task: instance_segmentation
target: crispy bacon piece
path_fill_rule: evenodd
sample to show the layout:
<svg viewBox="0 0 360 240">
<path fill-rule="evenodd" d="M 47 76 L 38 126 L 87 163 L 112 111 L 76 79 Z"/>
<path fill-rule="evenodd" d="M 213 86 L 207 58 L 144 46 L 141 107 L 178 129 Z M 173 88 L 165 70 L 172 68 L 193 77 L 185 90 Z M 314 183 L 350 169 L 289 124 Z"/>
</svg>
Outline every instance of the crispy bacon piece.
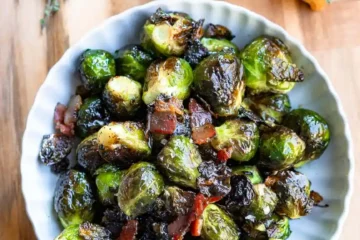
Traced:
<svg viewBox="0 0 360 240">
<path fill-rule="evenodd" d="M 209 123 L 206 124 L 206 125 L 195 128 L 192 129 L 192 138 L 195 143 L 199 145 L 207 143 L 209 139 L 210 139 L 216 135 L 216 133 L 215 129 L 213 125 Z"/>
<path fill-rule="evenodd" d="M 232 148 L 231 147 L 229 148 L 221 149 L 219 152 L 218 150 L 217 157 L 220 162 L 225 162 L 229 159 L 231 158 L 232 152 Z"/>
<path fill-rule="evenodd" d="M 131 220 L 127 222 L 125 226 L 123 226 L 121 233 L 118 239 L 119 240 L 134 240 L 136 239 L 136 235 L 138 230 L 138 221 L 136 220 Z"/>
<path fill-rule="evenodd" d="M 189 109 L 191 116 L 190 120 L 190 124 L 192 129 L 192 139 L 193 139 L 195 143 L 200 145 L 208 142 L 216 134 L 214 126 L 212 124 L 212 118 L 211 113 L 205 110 L 201 105 L 197 103 L 195 99 L 190 99 L 189 105 Z"/>
<path fill-rule="evenodd" d="M 77 113 L 80 108 L 82 104 L 82 100 L 80 96 L 78 95 L 74 95 L 70 100 L 68 107 L 60 103 L 56 105 L 54 113 L 54 117 L 55 129 L 59 130 L 62 133 L 68 136 L 73 136 L 74 134 L 74 129 L 76 124 L 77 118 Z"/>
</svg>

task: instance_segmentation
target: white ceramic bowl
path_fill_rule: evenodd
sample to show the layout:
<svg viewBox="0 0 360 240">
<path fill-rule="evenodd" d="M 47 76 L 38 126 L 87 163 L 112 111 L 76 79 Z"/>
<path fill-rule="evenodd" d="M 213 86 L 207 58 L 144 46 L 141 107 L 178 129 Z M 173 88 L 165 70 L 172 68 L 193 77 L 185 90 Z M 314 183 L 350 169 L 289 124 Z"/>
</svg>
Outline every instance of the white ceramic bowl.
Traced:
<svg viewBox="0 0 360 240">
<path fill-rule="evenodd" d="M 283 40 L 291 50 L 294 61 L 304 70 L 306 78 L 304 83 L 298 84 L 290 94 L 293 109 L 301 106 L 319 112 L 329 122 L 332 133 L 332 140 L 327 150 L 320 159 L 305 166 L 301 170 L 311 179 L 313 188 L 325 197 L 324 203 L 330 204 L 330 208 L 315 208 L 309 216 L 291 222 L 292 234 L 290 239 L 294 240 L 315 239 L 329 240 L 338 238 L 348 210 L 349 200 L 351 193 L 351 181 L 353 173 L 353 162 L 350 131 L 339 100 L 327 76 L 316 61 L 303 46 L 290 36 L 280 27 L 260 16 L 241 7 L 222 2 L 214 1 L 191 0 L 173 1 L 155 1 L 142 6 L 136 7 L 110 18 L 99 27 L 89 33 L 80 41 L 69 49 L 60 60 L 50 71 L 44 83 L 38 91 L 34 104 L 29 114 L 25 132 L 23 138 L 21 166 L 22 182 L 22 188 L 26 203 L 26 208 L 35 230 L 37 237 L 42 240 L 54 239 L 61 230 L 58 223 L 56 215 L 53 210 L 53 198 L 55 186 L 58 176 L 51 173 L 49 168 L 38 162 L 38 153 L 42 135 L 54 132 L 53 121 L 53 111 L 57 102 L 67 103 L 79 82 L 76 74 L 79 56 L 87 48 L 103 49 L 113 52 L 117 49 L 129 43 L 139 42 L 139 33 L 145 19 L 159 7 L 168 10 L 179 11 L 188 13 L 195 19 L 205 18 L 207 22 L 218 23 L 229 27 L 237 37 L 233 40 L 238 46 L 242 47 L 257 36 L 264 34 L 275 36 Z"/>
</svg>

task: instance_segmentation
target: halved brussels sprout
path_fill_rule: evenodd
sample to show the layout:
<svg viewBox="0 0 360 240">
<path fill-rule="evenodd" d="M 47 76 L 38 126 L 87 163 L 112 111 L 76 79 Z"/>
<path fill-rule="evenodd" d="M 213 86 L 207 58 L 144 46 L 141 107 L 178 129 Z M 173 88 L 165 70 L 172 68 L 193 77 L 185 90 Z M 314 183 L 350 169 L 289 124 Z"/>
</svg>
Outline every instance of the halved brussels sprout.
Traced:
<svg viewBox="0 0 360 240">
<path fill-rule="evenodd" d="M 200 174 L 198 170 L 198 167 L 202 161 L 200 154 L 197 149 L 196 145 L 191 142 L 191 139 L 185 136 L 174 136 L 170 138 L 167 144 L 158 155 L 157 160 L 158 164 L 161 168 L 163 173 L 173 182 L 186 187 L 190 187 L 196 189 L 196 181 Z"/>
<path fill-rule="evenodd" d="M 205 209 L 202 215 L 203 221 L 203 226 L 201 232 L 201 238 L 207 240 L 239 240 L 240 232 L 236 224 L 232 218 L 223 210 L 214 204 L 209 204 Z"/>
<path fill-rule="evenodd" d="M 163 95 L 170 97 L 175 97 L 178 99 L 183 100 L 189 97 L 190 93 L 190 87 L 193 81 L 193 74 L 192 69 L 188 62 L 183 59 L 174 57 L 170 57 L 164 61 L 156 62 L 152 63 L 148 69 L 144 85 L 142 98 L 145 104 L 149 104 L 153 102 L 158 96 Z"/>
<path fill-rule="evenodd" d="M 245 85 L 243 79 L 243 66 L 241 62 L 234 53 L 228 52 L 223 52 L 219 53 L 213 54 L 203 60 L 194 70 L 194 87 L 196 92 L 210 104 L 216 114 L 220 116 L 237 116 L 240 108 L 245 89 Z"/>
<path fill-rule="evenodd" d="M 237 55 L 239 51 L 236 45 L 230 41 L 226 39 L 207 38 L 202 38 L 201 41 L 202 45 L 206 47 L 210 53 L 215 53 L 220 52 L 224 50 L 233 50 Z"/>
<path fill-rule="evenodd" d="M 302 159 L 305 151 L 305 144 L 303 140 L 292 130 L 282 126 L 278 126 L 276 127 L 262 132 L 260 137 L 259 156 L 258 165 L 270 170 L 280 170 L 292 167 L 295 163 Z"/>
<path fill-rule="evenodd" d="M 119 168 L 113 165 L 109 164 L 105 164 L 95 171 L 94 175 L 96 176 L 95 184 L 96 183 L 97 188 L 100 201 L 103 205 L 114 205 L 116 202 L 115 195 L 118 191 L 118 188 L 120 184 L 121 180 L 125 174 L 125 170 L 120 170 Z"/>
<path fill-rule="evenodd" d="M 146 70 L 153 60 L 152 56 L 143 50 L 140 46 L 134 45 L 128 45 L 120 49 L 115 52 L 115 59 L 117 70 L 117 75 L 122 76 L 128 76 L 136 81 L 143 82 L 146 74 Z"/>
<path fill-rule="evenodd" d="M 166 13 L 159 8 L 146 22 L 143 28 L 142 46 L 147 50 L 151 52 L 155 52 L 167 56 L 179 56 L 183 54 L 187 45 L 187 41 L 189 37 L 193 30 L 193 21 L 187 16 L 183 14 L 177 13 Z"/>
<path fill-rule="evenodd" d="M 60 162 L 65 159 L 70 152 L 71 152 L 72 146 L 72 142 L 71 138 L 65 135 L 61 134 L 52 134 L 48 135 L 44 135 L 42 139 L 40 153 L 39 152 L 39 157 L 42 162 L 47 165 L 53 165 Z"/>
<path fill-rule="evenodd" d="M 276 124 L 281 124 L 284 116 L 285 115 L 290 112 L 291 108 L 289 97 L 285 94 L 261 94 L 259 95 L 251 95 L 245 98 L 243 102 L 243 106 L 248 109 L 249 109 L 253 112 L 264 121 L 267 125 L 273 126 Z"/>
<path fill-rule="evenodd" d="M 293 130 L 304 140 L 306 145 L 305 154 L 304 158 L 295 165 L 295 167 L 299 167 L 308 162 L 315 159 L 319 158 L 323 153 L 326 149 L 330 141 L 331 136 L 329 127 L 325 119 L 317 113 L 311 110 L 305 109 L 295 109 L 285 116 L 283 124 L 284 125 Z"/>
<path fill-rule="evenodd" d="M 220 126 L 215 128 L 216 132 L 216 136 L 212 139 L 211 143 L 214 148 L 218 151 L 225 149 L 231 148 L 231 158 L 237 161 L 243 162 L 244 161 L 248 161 L 253 158 L 257 150 L 259 143 L 259 131 L 257 125 L 253 122 L 248 121 L 239 119 L 234 119 L 232 120 L 228 120 Z"/>
<path fill-rule="evenodd" d="M 256 166 L 246 165 L 244 166 L 234 166 L 232 169 L 232 175 L 235 176 L 243 175 L 247 177 L 251 182 L 252 184 L 256 184 L 263 183 L 263 179 L 257 167 Z"/>
<path fill-rule="evenodd" d="M 141 104 L 142 87 L 140 83 L 131 79 L 127 77 L 118 77 L 111 78 L 107 83 L 103 92 L 103 99 L 107 108 L 108 108 L 112 115 L 119 118 L 134 116 L 140 108 Z"/>
<path fill-rule="evenodd" d="M 295 171 L 285 170 L 287 171 L 281 171 L 275 174 L 270 176 L 265 180 L 265 184 L 275 192 L 279 199 L 279 202 L 276 208 L 276 213 L 282 216 L 286 216 L 292 219 L 296 219 L 309 214 L 314 204 L 314 200 L 312 197 L 310 188 L 311 184 L 305 175 Z"/>
<path fill-rule="evenodd" d="M 93 207 L 95 200 L 90 181 L 87 177 L 85 173 L 74 170 L 70 170 L 60 176 L 55 189 L 54 206 L 56 212 L 63 227 L 67 228 L 66 227 L 70 225 L 77 224 L 92 220 L 94 215 L 95 210 Z"/>
<path fill-rule="evenodd" d="M 134 218 L 148 211 L 159 195 L 163 192 L 164 186 L 164 182 L 162 177 L 156 170 L 155 166 L 149 163 L 145 162 L 138 162 L 140 163 L 133 164 L 126 172 L 119 186 L 119 190 L 117 196 L 119 206 L 124 213 L 130 217 Z"/>
<path fill-rule="evenodd" d="M 99 153 L 98 137 L 98 133 L 94 133 L 83 140 L 80 143 L 77 147 L 76 151 L 76 155 L 77 163 L 88 171 L 92 174 L 96 171 L 96 169 L 106 162 L 102 159 Z"/>
<path fill-rule="evenodd" d="M 246 78 L 246 86 L 250 89 L 252 93 L 268 92 L 281 93 L 287 93 L 295 86 L 295 82 L 300 82 L 304 80 L 304 74 L 292 61 L 290 54 L 287 48 L 281 40 L 276 38 L 262 36 L 256 39 L 243 49 L 240 55 L 244 65 Z"/>
<path fill-rule="evenodd" d="M 94 240 L 98 239 L 105 240 L 110 240 L 110 231 L 103 227 L 99 225 L 87 222 L 84 223 L 79 225 L 76 225 L 78 224 L 67 226 L 69 227 L 65 228 L 59 236 L 54 239 L 56 240 Z"/>
<path fill-rule="evenodd" d="M 103 105 L 101 99 L 96 97 L 91 97 L 86 99 L 85 99 L 78 112 L 77 116 L 76 129 L 76 133 L 79 137 L 84 138 L 96 132 L 103 126 L 109 123 L 110 118 L 109 114 L 107 110 Z"/>
<path fill-rule="evenodd" d="M 113 122 L 103 127 L 99 130 L 98 135 L 99 153 L 103 159 L 109 162 L 116 162 L 128 166 L 133 163 L 147 157 L 151 154 L 151 149 L 146 138 L 143 125 L 140 123 L 128 121 L 119 123 Z"/>
<path fill-rule="evenodd" d="M 115 61 L 112 55 L 108 52 L 104 50 L 95 50 L 87 49 L 82 55 L 80 59 L 80 65 L 79 69 L 82 81 L 86 89 L 90 90 L 94 92 L 100 92 L 110 78 L 115 76 L 116 74 Z"/>
</svg>

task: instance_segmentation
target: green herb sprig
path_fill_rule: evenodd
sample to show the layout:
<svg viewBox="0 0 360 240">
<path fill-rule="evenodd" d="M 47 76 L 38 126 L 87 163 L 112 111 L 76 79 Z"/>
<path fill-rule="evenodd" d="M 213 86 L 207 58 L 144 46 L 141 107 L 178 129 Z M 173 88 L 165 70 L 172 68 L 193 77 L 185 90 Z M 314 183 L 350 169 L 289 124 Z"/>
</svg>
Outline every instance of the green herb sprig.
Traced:
<svg viewBox="0 0 360 240">
<path fill-rule="evenodd" d="M 46 27 L 50 17 L 60 9 L 60 5 L 59 0 L 47 0 L 47 2 L 45 6 L 44 12 L 44 16 L 40 21 L 42 31 L 45 27 Z"/>
</svg>

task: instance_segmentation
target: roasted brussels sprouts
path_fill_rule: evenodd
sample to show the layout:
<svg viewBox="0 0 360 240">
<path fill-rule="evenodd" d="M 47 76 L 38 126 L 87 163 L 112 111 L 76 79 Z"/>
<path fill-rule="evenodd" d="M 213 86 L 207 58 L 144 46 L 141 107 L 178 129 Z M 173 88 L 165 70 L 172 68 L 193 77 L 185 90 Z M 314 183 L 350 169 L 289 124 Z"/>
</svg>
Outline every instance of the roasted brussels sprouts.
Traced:
<svg viewBox="0 0 360 240">
<path fill-rule="evenodd" d="M 238 115 L 238 110 L 240 109 L 243 96 L 245 89 L 245 85 L 243 81 L 243 66 L 239 59 L 232 52 L 223 52 L 211 55 L 204 59 L 194 70 L 194 87 L 196 92 L 205 100 L 210 104 L 214 112 L 220 116 L 227 116 Z"/>
<path fill-rule="evenodd" d="M 162 177 L 156 170 L 155 166 L 149 163 L 145 162 L 138 162 L 140 163 L 133 164 L 126 172 L 119 186 L 119 190 L 117 196 L 119 206 L 124 213 L 129 216 L 133 218 L 138 216 L 148 211 L 159 195 L 163 192 L 164 186 L 164 182 Z"/>
<path fill-rule="evenodd" d="M 165 187 L 164 192 L 162 197 L 165 201 L 165 208 L 169 211 L 170 211 L 176 216 L 180 216 L 188 214 L 192 209 L 195 196 L 195 193 L 190 191 L 185 191 L 180 188 L 173 186 L 169 186 Z"/>
<path fill-rule="evenodd" d="M 44 135 L 42 139 L 40 153 L 39 152 L 39 157 L 42 162 L 47 165 L 53 165 L 60 162 L 67 157 L 67 156 L 71 151 L 72 146 L 72 142 L 71 138 L 65 135 L 61 134 L 52 134 L 48 135 Z"/>
<path fill-rule="evenodd" d="M 213 24 L 210 23 L 207 28 L 204 35 L 205 35 L 205 37 L 209 38 L 224 39 L 231 40 L 235 37 L 230 30 L 226 27 L 222 25 L 216 24 L 217 25 Z"/>
<path fill-rule="evenodd" d="M 113 122 L 103 127 L 99 130 L 98 135 L 99 152 L 103 159 L 109 162 L 116 162 L 125 166 L 129 166 L 133 162 L 143 159 L 147 157 L 151 154 L 151 149 L 146 138 L 144 131 L 143 125 L 139 123 L 128 121 L 119 123 Z"/>
<path fill-rule="evenodd" d="M 109 123 L 110 117 L 108 111 L 104 107 L 100 98 L 94 97 L 89 98 L 85 99 L 78 112 L 77 116 L 76 129 L 76 133 L 79 137 L 84 138 L 96 132 L 103 126 Z"/>
<path fill-rule="evenodd" d="M 202 38 L 201 41 L 202 45 L 207 48 L 207 50 L 211 53 L 216 53 L 220 52 L 224 50 L 231 50 L 235 52 L 236 53 L 240 52 L 239 51 L 236 45 L 230 41 L 226 39 L 207 38 Z"/>
<path fill-rule="evenodd" d="M 104 50 L 95 50 L 87 49 L 82 55 L 80 59 L 80 65 L 79 69 L 82 81 L 86 89 L 90 90 L 97 93 L 100 92 L 110 78 L 115 76 L 116 74 L 115 61 L 112 55 L 108 52 Z"/>
<path fill-rule="evenodd" d="M 257 167 L 256 166 L 246 165 L 244 166 L 236 166 L 232 168 L 232 174 L 233 176 L 242 175 L 246 176 L 251 182 L 251 183 L 255 185 L 256 184 L 263 183 L 263 179 Z"/>
<path fill-rule="evenodd" d="M 103 99 L 106 106 L 108 108 L 112 115 L 118 118 L 122 118 L 127 117 L 134 116 L 137 112 L 141 105 L 141 101 L 142 87 L 140 83 L 131 79 L 127 77 L 115 77 L 110 79 L 106 85 L 103 94 Z"/>
<path fill-rule="evenodd" d="M 214 204 L 209 204 L 205 209 L 202 216 L 203 218 L 203 226 L 201 232 L 201 237 L 206 240 L 221 240 L 225 239 L 230 240 L 239 240 L 240 232 L 237 226 L 231 217 L 223 210 Z"/>
<path fill-rule="evenodd" d="M 261 133 L 259 151 L 259 157 L 258 162 L 259 166 L 263 167 L 270 170 L 280 170 L 292 167 L 297 161 L 301 160 L 304 154 L 305 150 L 305 144 L 303 140 L 292 130 L 282 126 L 278 126 L 278 127 L 271 129 L 265 131 Z"/>
<path fill-rule="evenodd" d="M 287 171 L 281 171 L 275 174 L 270 176 L 265 180 L 265 184 L 275 192 L 279 199 L 279 202 L 276 208 L 276 213 L 282 216 L 286 216 L 292 219 L 296 219 L 309 214 L 314 204 L 314 198 L 313 200 L 310 188 L 310 182 L 305 175 L 295 171 L 285 170 Z"/>
<path fill-rule="evenodd" d="M 293 130 L 304 140 L 306 145 L 305 154 L 304 158 L 295 165 L 297 167 L 301 166 L 307 162 L 319 158 L 327 147 L 330 141 L 331 136 L 329 127 L 325 119 L 317 113 L 311 110 L 303 109 L 295 109 L 285 116 L 283 124 L 284 125 Z"/>
<path fill-rule="evenodd" d="M 189 42 L 185 52 L 184 54 L 184 58 L 193 68 L 197 66 L 201 61 L 209 55 L 209 52 L 207 48 L 203 45 L 199 39 L 195 39 L 197 40 L 191 41 Z"/>
<path fill-rule="evenodd" d="M 190 87 L 193 81 L 193 73 L 191 67 L 188 62 L 183 59 L 174 57 L 170 57 L 164 61 L 156 62 L 152 63 L 148 69 L 144 85 L 142 98 L 145 104 L 149 104 L 153 102 L 158 96 L 163 95 L 170 97 L 175 97 L 181 100 L 188 98 L 190 94 Z"/>
<path fill-rule="evenodd" d="M 228 120 L 220 126 L 215 128 L 216 132 L 216 136 L 212 139 L 211 143 L 214 148 L 219 151 L 223 149 L 231 148 L 231 158 L 237 161 L 243 162 L 248 161 L 253 158 L 257 150 L 259 143 L 259 131 L 257 126 L 254 122 L 238 119 Z"/>
<path fill-rule="evenodd" d="M 90 182 L 85 173 L 74 170 L 70 170 L 61 175 L 57 183 L 55 191 L 54 203 L 54 207 L 56 212 L 63 227 L 66 227 L 70 225 L 77 224 L 92 220 L 94 215 L 94 210 L 93 205 L 95 201 L 94 196 Z"/>
<path fill-rule="evenodd" d="M 187 45 L 188 40 L 193 30 L 193 21 L 187 16 L 183 14 L 177 13 L 166 13 L 162 10 L 158 9 L 146 22 L 143 28 L 142 45 L 147 51 L 158 53 L 162 55 L 169 56 L 179 56 L 183 54 Z"/>
<path fill-rule="evenodd" d="M 117 70 L 117 75 L 122 76 L 127 76 L 139 82 L 143 82 L 146 74 L 146 70 L 153 60 L 153 57 L 142 49 L 142 47 L 135 45 L 129 45 L 120 49 L 115 52 L 115 59 Z"/>
<path fill-rule="evenodd" d="M 101 220 L 101 225 L 105 227 L 111 232 L 111 235 L 113 239 L 117 239 L 121 232 L 122 228 L 130 218 L 123 212 L 122 212 L 118 205 L 106 209 L 103 213 L 103 216 Z"/>
<path fill-rule="evenodd" d="M 55 240 L 94 240 L 98 239 L 105 240 L 110 240 L 110 231 L 105 228 L 99 225 L 87 222 L 84 223 L 79 225 L 71 225 L 66 228 L 63 231 Z"/>
<path fill-rule="evenodd" d="M 157 158 L 158 165 L 159 165 L 165 175 L 173 182 L 186 187 L 190 187 L 196 189 L 196 181 L 200 174 L 198 170 L 198 167 L 202 161 L 201 157 L 196 146 L 191 142 L 190 138 L 183 136 L 173 136 L 159 154 Z"/>
<path fill-rule="evenodd" d="M 300 82 L 304 80 L 304 75 L 302 71 L 293 64 L 289 51 L 282 41 L 276 38 L 262 36 L 256 39 L 243 49 L 240 55 L 244 65 L 246 78 L 246 86 L 250 89 L 252 93 L 268 92 L 281 93 L 287 93 L 293 88 L 296 82 Z"/>
<path fill-rule="evenodd" d="M 97 136 L 98 138 L 98 133 L 94 133 L 83 140 L 80 143 L 77 147 L 76 152 L 76 156 L 77 162 L 80 166 L 84 168 L 92 174 L 94 173 L 96 169 L 106 162 L 100 156 L 98 148 L 99 148 L 98 141 Z"/>
<path fill-rule="evenodd" d="M 284 116 L 285 115 L 290 112 L 291 108 L 289 97 L 285 94 L 261 94 L 259 95 L 251 95 L 245 98 L 242 105 L 253 112 L 259 117 L 267 124 L 270 126 L 274 126 L 276 124 L 281 124 Z"/>
<path fill-rule="evenodd" d="M 103 205 L 114 205 L 116 202 L 115 195 L 118 191 L 118 188 L 120 184 L 121 180 L 125 174 L 125 171 L 120 170 L 119 168 L 113 165 L 109 164 L 105 164 L 95 171 L 94 175 L 96 176 L 95 184 L 96 183 L 98 194 L 100 201 Z"/>
</svg>

